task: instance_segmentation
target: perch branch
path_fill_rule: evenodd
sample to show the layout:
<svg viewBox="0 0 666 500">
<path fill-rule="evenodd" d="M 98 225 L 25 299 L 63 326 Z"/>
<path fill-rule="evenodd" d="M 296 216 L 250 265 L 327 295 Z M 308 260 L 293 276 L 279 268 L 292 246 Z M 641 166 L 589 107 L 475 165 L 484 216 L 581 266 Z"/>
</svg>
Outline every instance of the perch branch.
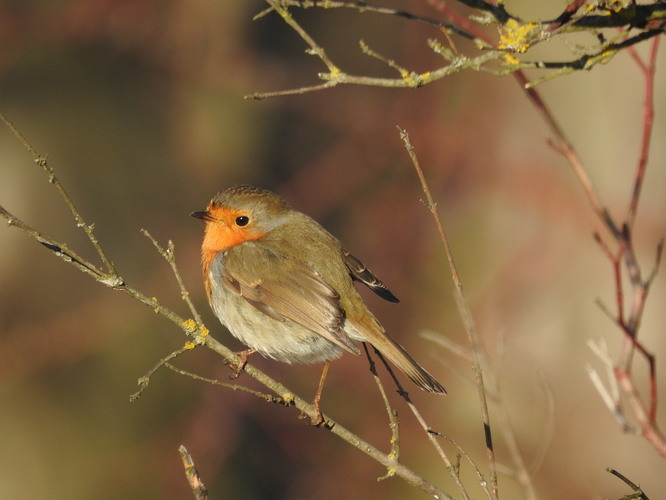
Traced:
<svg viewBox="0 0 666 500">
<path fill-rule="evenodd" d="M 47 174 L 50 183 L 54 185 L 71 210 L 76 221 L 84 225 L 89 238 L 106 264 L 106 270 L 101 270 L 63 244 L 37 231 L 0 206 L 0 216 L 6 220 L 9 226 L 17 228 L 43 245 L 64 261 L 106 286 L 124 293 L 148 306 L 155 312 L 177 325 L 192 341 L 159 362 L 148 374 L 148 379 L 155 369 L 165 366 L 175 369 L 167 361 L 198 345 L 203 345 L 219 355 L 228 363 L 238 363 L 239 357 L 231 350 L 210 336 L 207 329 L 199 320 L 185 319 L 159 302 L 157 298 L 148 296 L 129 285 L 119 277 L 92 232 L 93 225 L 86 224 L 57 178 L 53 169 L 44 162 L 36 162 Z M 453 497 L 424 479 L 409 468 L 398 462 L 391 456 L 382 452 L 332 419 L 325 417 L 331 423 L 326 429 L 372 458 L 388 469 L 394 470 L 396 475 L 412 485 L 439 499 L 452 499 Z M 280 397 L 275 402 L 294 407 L 312 418 L 317 414 L 314 407 L 288 389 L 253 366 L 248 364 L 243 371 Z M 184 299 L 189 295 L 176 268 L 173 245 L 169 244 L 166 250 L 161 248 L 154 239 L 147 234 L 160 253 L 172 264 Z M 11 123 L 0 112 L 0 119 L 26 148 L 33 158 L 41 158 Z"/>
</svg>

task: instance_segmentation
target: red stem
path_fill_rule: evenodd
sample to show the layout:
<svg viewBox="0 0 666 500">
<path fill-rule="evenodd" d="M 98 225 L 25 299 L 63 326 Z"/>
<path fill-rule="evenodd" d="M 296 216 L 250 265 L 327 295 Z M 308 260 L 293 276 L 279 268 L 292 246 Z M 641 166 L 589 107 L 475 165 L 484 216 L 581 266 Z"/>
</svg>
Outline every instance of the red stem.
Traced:
<svg viewBox="0 0 666 500">
<path fill-rule="evenodd" d="M 644 110 L 643 133 L 641 144 L 640 155 L 637 167 L 633 192 L 627 214 L 627 225 L 631 228 L 634 222 L 637 210 L 638 203 L 648 161 L 653 128 L 654 116 L 654 85 L 656 66 L 656 61 L 661 37 L 655 37 L 652 42 L 651 48 L 647 64 L 643 61 L 634 48 L 630 48 L 630 54 L 641 70 L 644 74 L 645 80 L 645 91 Z"/>
</svg>

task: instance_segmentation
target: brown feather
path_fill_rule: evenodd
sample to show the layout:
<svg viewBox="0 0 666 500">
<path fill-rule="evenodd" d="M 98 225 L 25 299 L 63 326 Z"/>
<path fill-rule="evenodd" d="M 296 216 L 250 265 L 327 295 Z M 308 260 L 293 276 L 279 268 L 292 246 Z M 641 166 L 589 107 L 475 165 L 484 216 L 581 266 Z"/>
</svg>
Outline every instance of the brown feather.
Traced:
<svg viewBox="0 0 666 500">
<path fill-rule="evenodd" d="M 338 240 L 311 218 L 290 208 L 283 199 L 271 192 L 248 186 L 238 186 L 224 191 L 215 196 L 205 212 L 196 212 L 192 215 L 208 222 L 201 255 L 208 294 L 215 313 L 235 336 L 266 355 L 289 363 L 298 361 L 313 362 L 330 360 L 339 356 L 343 349 L 356 354 L 361 354 L 353 341 L 369 342 L 422 389 L 435 393 L 446 394 L 444 387 L 414 360 L 398 343 L 391 339 L 364 303 L 352 281 L 360 281 L 385 300 L 397 302 L 395 295 L 358 259 L 342 248 Z M 248 311 L 243 311 L 243 304 L 248 304 Z M 243 218 L 242 224 L 237 224 L 239 217 Z"/>
<path fill-rule="evenodd" d="M 232 283 L 230 290 L 244 298 L 247 302 L 260 311 L 275 319 L 288 319 L 322 336 L 348 351 L 358 355 L 360 351 L 344 331 L 345 311 L 341 306 L 337 292 L 311 267 L 286 255 L 282 255 L 253 242 L 233 247 L 225 252 L 225 269 L 222 278 L 225 284 Z M 263 273 L 262 277 L 257 276 L 257 269 L 267 269 L 272 268 L 274 273 Z"/>
<path fill-rule="evenodd" d="M 359 259 L 352 255 L 346 250 L 342 249 L 343 256 L 345 260 L 345 263 L 350 272 L 353 279 L 361 282 L 367 286 L 378 295 L 388 301 L 398 303 L 399 299 L 386 287 L 382 281 L 363 264 Z"/>
</svg>

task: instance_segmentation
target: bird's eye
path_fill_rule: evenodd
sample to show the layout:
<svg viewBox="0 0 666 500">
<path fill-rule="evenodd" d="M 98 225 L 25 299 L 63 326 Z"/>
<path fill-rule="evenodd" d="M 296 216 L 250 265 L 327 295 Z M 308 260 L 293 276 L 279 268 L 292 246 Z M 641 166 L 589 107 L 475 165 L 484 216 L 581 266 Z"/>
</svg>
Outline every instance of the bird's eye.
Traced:
<svg viewBox="0 0 666 500">
<path fill-rule="evenodd" d="M 246 226 L 249 222 L 249 217 L 245 216 L 237 216 L 235 220 L 236 225 L 240 227 Z"/>
</svg>

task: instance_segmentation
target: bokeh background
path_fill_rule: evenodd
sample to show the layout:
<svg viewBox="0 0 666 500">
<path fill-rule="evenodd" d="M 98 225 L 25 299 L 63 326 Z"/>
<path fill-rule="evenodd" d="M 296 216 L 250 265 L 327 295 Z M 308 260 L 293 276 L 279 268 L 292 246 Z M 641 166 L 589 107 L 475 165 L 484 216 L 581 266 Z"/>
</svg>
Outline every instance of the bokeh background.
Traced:
<svg viewBox="0 0 666 500">
<path fill-rule="evenodd" d="M 616 356 L 622 336 L 594 302 L 614 305 L 612 269 L 591 237 L 599 227 L 568 164 L 547 145 L 548 130 L 512 78 L 466 72 L 414 91 L 345 86 L 319 93 L 257 101 L 242 99 L 247 94 L 313 84 L 324 65 L 304 53 L 305 45 L 275 14 L 251 21 L 266 4 L 244 0 L 71 0 L 18 2 L 0 1 L 0 109 L 48 160 L 128 283 L 187 315 L 170 270 L 138 230 L 146 228 L 162 243 L 173 239 L 181 272 L 214 337 L 240 349 L 208 311 L 198 263 L 202 225 L 187 214 L 202 208 L 216 191 L 240 182 L 271 188 L 327 226 L 403 300 L 396 306 L 366 294 L 367 300 L 388 331 L 447 386 L 450 395 L 441 399 L 412 390 L 412 397 L 435 429 L 456 440 L 485 471 L 482 429 L 470 363 L 422 336 L 426 330 L 465 346 L 466 337 L 454 303 L 450 274 L 417 179 L 395 127 L 408 129 L 446 226 L 471 308 L 502 389 L 502 397 L 541 498 L 619 498 L 630 490 L 604 469 L 614 466 L 656 499 L 666 490 L 665 463 L 644 439 L 621 432 L 590 382 L 585 367 L 604 368 L 586 342 L 602 339 Z M 176 447 L 186 444 L 214 498 L 287 499 L 427 498 L 396 478 L 376 481 L 386 471 L 357 450 L 297 419 L 297 410 L 268 405 L 249 395 L 204 385 L 164 369 L 156 373 L 141 399 L 130 404 L 137 378 L 184 341 L 183 333 L 142 305 L 100 286 L 15 229 L 0 226 L 0 498 L 61 499 L 190 498 Z M 616 216 L 627 208 L 638 153 L 642 119 L 643 81 L 629 55 L 621 54 L 606 65 L 551 81 L 539 88 L 587 165 L 603 201 Z M 442 37 L 433 27 L 369 13 L 312 9 L 298 17 L 341 67 L 352 73 L 395 76 L 384 64 L 360 54 L 359 40 L 410 69 L 424 71 L 442 64 L 425 40 Z M 5 127 L 0 128 L 0 203 L 24 221 L 91 258 L 95 255 L 52 187 Z M 324 394 L 323 410 L 380 448 L 389 451 L 387 416 L 364 361 L 348 356 L 333 365 Z M 658 240 L 664 236 L 666 211 L 664 54 L 663 50 L 656 83 L 657 113 L 651 157 L 636 227 L 636 248 L 646 274 L 650 271 Z M 395 398 L 401 421 L 403 462 L 451 493 L 454 487 L 407 409 Z M 657 357 L 661 400 L 664 394 L 666 280 L 662 271 L 655 279 L 639 335 Z M 262 368 L 308 399 L 314 393 L 320 368 L 254 360 Z M 176 361 L 179 366 L 224 381 L 229 373 L 218 357 L 199 348 Z M 566 2 L 507 2 L 516 13 L 536 19 L 554 18 Z M 540 54 L 570 58 L 580 39 L 545 45 Z M 437 18 L 425 1 L 381 2 Z M 523 498 L 512 477 L 500 476 L 502 498 Z M 462 474 L 474 497 L 482 496 L 466 463 Z M 500 464 L 511 465 L 498 428 L 496 446 Z M 637 359 L 637 381 L 645 389 L 646 365 Z"/>
</svg>

